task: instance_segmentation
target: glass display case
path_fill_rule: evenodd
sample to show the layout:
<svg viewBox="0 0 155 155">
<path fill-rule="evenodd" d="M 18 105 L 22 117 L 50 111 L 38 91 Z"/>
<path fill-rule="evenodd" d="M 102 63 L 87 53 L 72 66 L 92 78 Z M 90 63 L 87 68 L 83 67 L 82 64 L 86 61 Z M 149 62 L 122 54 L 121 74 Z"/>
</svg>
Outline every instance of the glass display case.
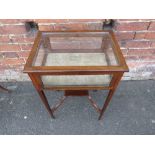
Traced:
<svg viewBox="0 0 155 155">
<path fill-rule="evenodd" d="M 53 112 L 63 103 L 62 99 L 56 107 L 50 108 L 45 95 L 43 91 L 44 89 L 55 90 L 64 90 L 64 95 L 63 100 L 65 97 L 74 95 L 87 96 L 90 101 L 100 114 L 99 119 L 101 119 L 103 113 L 111 98 L 114 91 L 124 72 L 128 71 L 128 67 L 122 54 L 114 34 L 113 31 L 87 31 L 53 32 L 39 32 L 38 33 L 26 64 L 24 70 L 25 73 L 28 73 L 34 85 L 47 109 L 50 113 L 52 117 L 54 117 Z M 109 94 L 105 103 L 101 108 L 95 103 L 89 95 L 89 90 L 100 90 L 103 89 L 109 89 Z"/>
</svg>

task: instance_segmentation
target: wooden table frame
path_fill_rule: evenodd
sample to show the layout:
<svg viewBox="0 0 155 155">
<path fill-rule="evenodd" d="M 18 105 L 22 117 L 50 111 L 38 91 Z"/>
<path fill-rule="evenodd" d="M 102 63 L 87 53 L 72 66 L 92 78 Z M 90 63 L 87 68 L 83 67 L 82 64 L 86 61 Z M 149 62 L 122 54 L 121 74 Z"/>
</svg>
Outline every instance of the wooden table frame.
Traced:
<svg viewBox="0 0 155 155">
<path fill-rule="evenodd" d="M 33 45 L 32 49 L 28 58 L 26 64 L 24 68 L 24 73 L 28 73 L 29 76 L 32 81 L 33 84 L 37 91 L 45 106 L 52 118 L 55 118 L 53 113 L 58 107 L 62 105 L 66 97 L 78 95 L 79 96 L 87 96 L 89 100 L 92 105 L 99 113 L 99 120 L 101 119 L 119 83 L 124 73 L 124 72 L 128 72 L 129 70 L 122 53 L 120 49 L 114 34 L 113 31 L 81 31 L 57 32 L 59 31 L 53 32 L 42 32 L 38 31 L 38 33 Z M 116 58 L 117 57 L 119 64 L 118 66 L 33 66 L 33 61 L 42 38 L 43 33 L 45 33 L 47 37 L 48 36 L 72 36 L 79 37 L 84 35 L 85 36 L 102 36 L 104 32 L 108 32 L 110 34 L 115 54 Z M 112 78 L 109 86 L 72 86 L 68 87 L 62 86 L 54 86 L 50 87 L 44 86 L 42 81 L 41 78 L 42 75 L 105 75 L 103 74 L 108 74 L 112 75 Z M 59 104 L 52 108 L 49 106 L 48 101 L 45 95 L 44 90 L 64 90 L 65 92 L 64 97 L 61 99 Z M 90 90 L 106 90 L 104 89 L 109 90 L 109 91 L 108 95 L 102 108 L 99 108 L 95 102 L 92 99 L 88 92 Z M 51 48 L 49 44 L 49 39 L 45 40 L 45 45 L 49 48 Z"/>
</svg>

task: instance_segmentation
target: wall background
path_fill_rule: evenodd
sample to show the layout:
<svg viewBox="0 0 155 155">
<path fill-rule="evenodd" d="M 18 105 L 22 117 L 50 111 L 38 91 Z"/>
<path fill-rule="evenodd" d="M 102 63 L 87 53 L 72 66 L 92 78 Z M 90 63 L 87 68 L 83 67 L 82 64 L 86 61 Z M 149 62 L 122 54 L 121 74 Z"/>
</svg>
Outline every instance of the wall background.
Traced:
<svg viewBox="0 0 155 155">
<path fill-rule="evenodd" d="M 29 80 L 28 76 L 22 73 L 23 68 L 32 46 L 36 33 L 31 33 L 26 31 L 25 24 L 26 21 L 34 21 L 38 23 L 40 30 L 80 30 L 101 30 L 104 19 L 103 20 L 99 19 L 82 19 L 76 20 L 74 19 L 70 20 L 64 19 L 60 20 L 52 19 L 36 19 L 38 20 L 32 19 L 0 19 L 0 81 L 18 81 Z M 155 79 L 155 19 L 125 19 L 121 20 L 115 20 L 115 24 L 114 31 L 116 34 L 117 39 L 120 45 L 122 51 L 125 57 L 130 70 L 130 72 L 125 74 L 123 78 L 125 80 L 134 80 L 151 79 Z"/>
</svg>

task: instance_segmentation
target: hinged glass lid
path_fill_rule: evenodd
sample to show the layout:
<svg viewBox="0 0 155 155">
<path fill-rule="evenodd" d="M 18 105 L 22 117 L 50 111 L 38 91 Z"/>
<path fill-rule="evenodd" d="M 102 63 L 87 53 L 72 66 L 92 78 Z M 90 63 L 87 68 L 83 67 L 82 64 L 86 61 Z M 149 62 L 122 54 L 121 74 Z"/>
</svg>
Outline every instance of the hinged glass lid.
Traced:
<svg viewBox="0 0 155 155">
<path fill-rule="evenodd" d="M 96 34 L 96 33 L 89 35 L 91 34 L 84 33 L 80 35 L 73 34 L 67 35 L 64 34 L 60 35 L 53 35 L 50 32 L 46 33 L 43 32 L 41 39 L 34 58 L 33 61 L 33 66 L 118 66 L 120 65 L 118 60 L 114 46 L 110 36 L 108 32 L 105 32 L 101 34 Z"/>
</svg>

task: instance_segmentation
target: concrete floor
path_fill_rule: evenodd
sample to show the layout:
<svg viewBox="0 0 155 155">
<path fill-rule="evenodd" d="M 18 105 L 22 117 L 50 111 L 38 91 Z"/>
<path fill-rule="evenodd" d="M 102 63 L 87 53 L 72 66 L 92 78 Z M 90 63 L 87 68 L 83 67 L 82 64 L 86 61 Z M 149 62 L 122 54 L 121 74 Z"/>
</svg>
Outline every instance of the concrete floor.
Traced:
<svg viewBox="0 0 155 155">
<path fill-rule="evenodd" d="M 1 83 L 1 85 L 5 86 L 14 91 L 9 94 L 0 92 L 0 134 L 40 134 L 67 134 L 71 135 L 72 134 L 79 135 L 84 134 L 88 135 L 93 134 L 133 134 L 155 134 L 155 81 L 147 80 L 149 81 L 133 81 L 121 82 L 112 100 L 110 105 L 105 113 L 103 120 L 97 121 L 98 115 L 94 109 L 90 105 L 86 97 L 72 97 L 68 98 L 65 102 L 66 104 L 59 109 L 55 114 L 57 118 L 54 120 L 50 118 L 41 101 L 38 95 L 30 82 L 6 83 Z M 51 91 L 47 91 L 46 93 L 49 99 L 51 105 L 57 102 L 61 96 L 62 92 Z M 106 91 L 99 91 L 95 92 L 91 92 L 94 99 L 100 104 L 102 104 L 104 98 L 107 93 Z"/>
</svg>

